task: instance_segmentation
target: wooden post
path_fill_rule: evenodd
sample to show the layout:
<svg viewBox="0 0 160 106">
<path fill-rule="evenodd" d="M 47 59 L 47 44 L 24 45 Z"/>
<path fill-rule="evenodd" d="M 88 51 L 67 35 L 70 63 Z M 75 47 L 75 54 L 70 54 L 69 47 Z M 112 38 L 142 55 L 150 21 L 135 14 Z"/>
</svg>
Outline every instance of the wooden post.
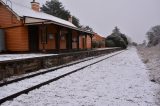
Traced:
<svg viewBox="0 0 160 106">
<path fill-rule="evenodd" d="M 93 44 L 93 35 L 90 35 L 91 39 L 91 49 L 93 49 L 92 42 Z"/>
<path fill-rule="evenodd" d="M 87 34 L 85 34 L 85 49 L 87 49 Z"/>
<path fill-rule="evenodd" d="M 72 30 L 68 29 L 67 40 L 67 49 L 70 50 L 72 49 L 72 41 L 73 43 L 72 38 Z"/>
<path fill-rule="evenodd" d="M 48 32 L 47 25 L 43 24 L 42 23 L 41 30 L 41 37 L 42 51 L 45 52 L 46 52 L 45 45 L 46 45 L 48 41 L 48 36 L 47 38 Z"/>
<path fill-rule="evenodd" d="M 73 49 L 72 45 L 73 41 L 72 36 L 73 38 L 72 31 L 71 29 L 70 31 L 70 49 L 72 50 Z"/>
<path fill-rule="evenodd" d="M 60 33 L 61 29 L 59 27 L 56 35 L 56 48 L 57 52 L 60 52 Z"/>
<path fill-rule="evenodd" d="M 77 40 L 77 50 L 79 50 L 79 39 L 80 33 L 78 33 Z"/>
<path fill-rule="evenodd" d="M 66 35 L 66 47 L 68 51 L 69 48 L 69 30 Z"/>
</svg>

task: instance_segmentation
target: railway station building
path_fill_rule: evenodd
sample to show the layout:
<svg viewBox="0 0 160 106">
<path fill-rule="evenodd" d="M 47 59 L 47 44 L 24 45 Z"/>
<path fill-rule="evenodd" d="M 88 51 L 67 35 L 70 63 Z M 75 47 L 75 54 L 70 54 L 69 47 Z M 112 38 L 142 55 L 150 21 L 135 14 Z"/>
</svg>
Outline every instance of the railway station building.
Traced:
<svg viewBox="0 0 160 106">
<path fill-rule="evenodd" d="M 38 2 L 34 2 L 36 1 L 31 2 L 31 8 L 26 7 L 21 5 L 14 2 L 10 2 L 5 0 L 0 0 L 0 40 L 1 38 L 0 47 L 0 52 L 6 51 L 7 52 L 60 52 L 64 52 L 90 49 L 92 48 L 92 39 L 94 35 L 94 33 L 87 31 L 81 29 L 72 24 L 72 20 L 71 16 L 68 21 L 58 18 L 40 11 L 40 5 Z"/>
</svg>

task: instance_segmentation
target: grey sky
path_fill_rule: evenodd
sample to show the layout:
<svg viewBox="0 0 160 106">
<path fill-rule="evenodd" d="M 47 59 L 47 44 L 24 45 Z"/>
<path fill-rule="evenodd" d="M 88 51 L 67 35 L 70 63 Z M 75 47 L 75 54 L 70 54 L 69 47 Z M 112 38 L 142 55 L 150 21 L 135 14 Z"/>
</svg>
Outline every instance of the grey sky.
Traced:
<svg viewBox="0 0 160 106">
<path fill-rule="evenodd" d="M 70 10 L 72 14 L 79 18 L 81 24 L 91 26 L 94 30 L 96 32 L 100 34 L 105 37 L 110 34 L 115 26 L 117 26 L 120 28 L 121 32 L 126 34 L 131 37 L 134 41 L 138 42 L 142 42 L 145 38 L 145 34 L 152 26 L 160 24 L 160 8 L 159 3 L 160 5 L 160 0 L 60 0 L 64 5 L 66 9 Z M 33 0 L 23 0 L 23 3 L 26 2 L 26 5 L 29 5 L 29 2 Z M 41 2 L 42 3 L 43 3 L 47 0 L 36 0 Z M 22 2 L 22 0 L 15 0 L 18 1 Z"/>
</svg>

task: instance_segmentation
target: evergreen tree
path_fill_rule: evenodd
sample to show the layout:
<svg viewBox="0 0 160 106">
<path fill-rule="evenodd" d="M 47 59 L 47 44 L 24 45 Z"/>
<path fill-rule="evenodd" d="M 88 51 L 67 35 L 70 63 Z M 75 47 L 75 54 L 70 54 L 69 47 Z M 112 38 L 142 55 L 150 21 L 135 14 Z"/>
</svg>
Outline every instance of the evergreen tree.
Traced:
<svg viewBox="0 0 160 106">
<path fill-rule="evenodd" d="M 62 3 L 58 0 L 52 0 L 50 1 L 46 1 L 45 6 L 44 4 L 41 8 L 42 11 L 46 13 L 60 18 L 68 21 L 68 19 L 71 15 L 71 13 L 67 10 L 65 9 Z M 78 27 L 80 27 L 79 19 L 74 16 L 71 18 L 73 18 L 72 21 L 73 19 L 73 24 Z"/>
<path fill-rule="evenodd" d="M 94 32 L 92 28 L 89 26 L 81 26 L 79 27 L 86 31 Z"/>
<path fill-rule="evenodd" d="M 113 29 L 112 34 L 120 34 L 120 30 L 117 26 Z"/>
<path fill-rule="evenodd" d="M 74 16 L 72 16 L 72 23 L 76 26 L 80 28 L 80 24 L 79 19 Z"/>
<path fill-rule="evenodd" d="M 113 46 L 118 47 L 127 48 L 128 42 L 126 35 L 121 33 L 118 27 L 115 27 L 111 35 L 109 35 L 106 39 L 106 46 L 113 47 Z"/>
<path fill-rule="evenodd" d="M 123 39 L 127 45 L 129 44 L 127 36 L 124 34 L 120 34 L 121 38 L 123 38 Z"/>
</svg>

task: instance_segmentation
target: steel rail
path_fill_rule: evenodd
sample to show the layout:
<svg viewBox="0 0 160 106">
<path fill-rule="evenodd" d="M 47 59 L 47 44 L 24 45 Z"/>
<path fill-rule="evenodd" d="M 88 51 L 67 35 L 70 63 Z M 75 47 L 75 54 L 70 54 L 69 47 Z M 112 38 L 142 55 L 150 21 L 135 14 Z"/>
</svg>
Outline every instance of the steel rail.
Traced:
<svg viewBox="0 0 160 106">
<path fill-rule="evenodd" d="M 112 57 L 117 55 L 125 51 L 120 51 L 122 52 L 117 53 L 103 59 L 97 61 L 88 65 L 82 67 L 74 70 L 70 72 L 66 73 L 55 78 L 49 80 L 36 85 L 21 91 L 14 94 L 8 96 L 1 99 L 0 100 L 0 104 L 1 104 L 7 101 L 12 100 L 17 97 L 23 94 L 25 94 L 29 93 L 29 92 L 39 88 L 46 85 L 51 84 L 49 83 L 54 82 L 60 79 L 72 74 L 81 70 L 90 66 L 98 63 Z"/>
</svg>

